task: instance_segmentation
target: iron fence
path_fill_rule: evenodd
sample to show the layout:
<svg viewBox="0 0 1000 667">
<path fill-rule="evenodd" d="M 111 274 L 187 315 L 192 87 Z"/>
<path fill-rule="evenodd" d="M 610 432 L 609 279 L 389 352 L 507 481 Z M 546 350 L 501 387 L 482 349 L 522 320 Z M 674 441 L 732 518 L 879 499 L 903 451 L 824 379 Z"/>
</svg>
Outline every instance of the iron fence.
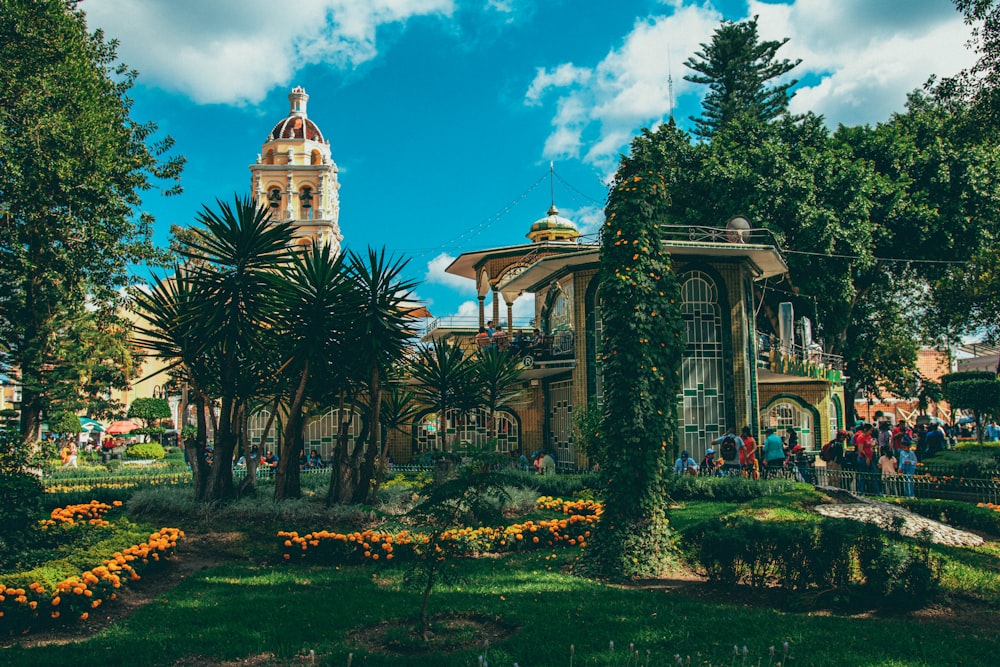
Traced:
<svg viewBox="0 0 1000 667">
<path fill-rule="evenodd" d="M 805 480 L 817 484 L 837 488 L 865 495 L 878 495 L 962 501 L 972 503 L 1000 503 L 1000 483 L 993 479 L 945 477 L 922 473 L 914 475 L 897 474 L 890 476 L 884 476 L 879 473 L 848 471 L 832 471 L 825 468 L 810 469 L 806 472 L 806 476 L 812 475 L 813 479 Z"/>
</svg>

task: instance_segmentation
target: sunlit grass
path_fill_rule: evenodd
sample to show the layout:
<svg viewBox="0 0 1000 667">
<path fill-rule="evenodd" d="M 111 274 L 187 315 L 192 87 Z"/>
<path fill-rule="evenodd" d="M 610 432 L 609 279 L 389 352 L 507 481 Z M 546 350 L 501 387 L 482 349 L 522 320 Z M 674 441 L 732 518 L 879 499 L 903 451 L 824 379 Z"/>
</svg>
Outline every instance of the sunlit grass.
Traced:
<svg viewBox="0 0 1000 667">
<path fill-rule="evenodd" d="M 748 646 L 749 654 L 767 660 L 767 647 L 789 640 L 795 665 L 925 665 L 990 664 L 1000 647 L 996 633 L 949 627 L 949 632 L 930 632 L 919 622 L 890 618 L 878 620 L 792 614 L 726 604 L 724 592 L 712 603 L 658 590 L 638 590 L 607 585 L 567 574 L 572 559 L 568 552 L 540 553 L 461 562 L 466 579 L 459 585 L 441 585 L 430 598 L 434 612 L 476 613 L 516 627 L 513 636 L 492 646 L 480 646 L 448 654 L 405 657 L 368 654 L 345 639 L 350 632 L 389 619 L 414 619 L 419 597 L 403 587 L 400 567 L 277 567 L 225 566 L 197 573 L 120 624 L 78 645 L 6 650 L 4 656 L 16 665 L 106 665 L 109 656 L 142 655 L 143 664 L 170 665 L 195 655 L 211 663 L 269 653 L 281 664 L 293 664 L 297 657 L 314 650 L 321 665 L 346 665 L 348 653 L 354 653 L 354 665 L 473 665 L 485 650 L 491 665 L 570 665 L 570 645 L 575 646 L 575 665 L 623 665 L 630 642 L 655 665 L 673 664 L 673 654 L 692 655 L 694 664 L 731 664 L 733 645 Z M 849 637 L 851 641 L 831 641 L 831 637 Z"/>
</svg>

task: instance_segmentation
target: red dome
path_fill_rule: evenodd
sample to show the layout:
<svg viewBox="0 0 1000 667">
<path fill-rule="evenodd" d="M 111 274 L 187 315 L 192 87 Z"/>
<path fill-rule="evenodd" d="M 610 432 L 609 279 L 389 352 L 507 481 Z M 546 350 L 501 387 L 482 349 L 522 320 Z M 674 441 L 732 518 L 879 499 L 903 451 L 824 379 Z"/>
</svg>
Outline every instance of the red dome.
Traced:
<svg viewBox="0 0 1000 667">
<path fill-rule="evenodd" d="M 269 141 L 281 139 L 304 139 L 324 143 L 323 135 L 316 124 L 307 118 L 300 115 L 294 115 L 286 118 L 276 124 L 269 135 Z"/>
</svg>

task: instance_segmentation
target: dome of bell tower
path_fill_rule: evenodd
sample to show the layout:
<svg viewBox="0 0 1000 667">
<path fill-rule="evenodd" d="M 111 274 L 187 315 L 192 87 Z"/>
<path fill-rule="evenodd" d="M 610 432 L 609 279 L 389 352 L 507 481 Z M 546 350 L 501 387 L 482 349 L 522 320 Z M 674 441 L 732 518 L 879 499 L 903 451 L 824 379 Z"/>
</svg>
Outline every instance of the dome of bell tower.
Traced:
<svg viewBox="0 0 1000 667">
<path fill-rule="evenodd" d="M 307 118 L 307 104 L 309 96 L 301 86 L 296 86 L 288 96 L 290 107 L 289 115 L 277 123 L 271 131 L 268 137 L 268 141 L 284 139 L 302 139 L 325 143 L 322 133 L 316 124 Z"/>
</svg>

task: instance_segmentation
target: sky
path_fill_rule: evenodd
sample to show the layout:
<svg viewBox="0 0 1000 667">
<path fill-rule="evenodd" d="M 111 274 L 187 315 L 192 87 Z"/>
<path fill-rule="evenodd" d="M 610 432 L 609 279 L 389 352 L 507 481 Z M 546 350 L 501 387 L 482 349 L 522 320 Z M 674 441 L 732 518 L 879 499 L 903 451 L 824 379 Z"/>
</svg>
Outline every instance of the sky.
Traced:
<svg viewBox="0 0 1000 667">
<path fill-rule="evenodd" d="M 687 129 L 699 112 L 706 87 L 685 81 L 685 61 L 700 50 L 723 20 L 738 21 L 757 15 L 760 39 L 788 39 L 778 57 L 803 60 L 790 76 L 799 79 L 790 111 L 821 113 L 830 127 L 878 123 L 903 110 L 907 93 L 921 86 L 930 75 L 949 76 L 974 63 L 969 30 L 950 0 L 416 0 L 297 0 L 287 3 L 252 0 L 82 0 L 89 26 L 119 41 L 118 58 L 139 71 L 131 118 L 159 125 L 158 139 L 169 134 L 188 161 L 182 179 L 184 194 L 167 198 L 152 190 L 144 197 L 143 210 L 156 216 L 155 241 L 165 246 L 171 224 L 191 225 L 202 208 L 250 191 L 250 170 L 272 125 L 289 114 L 288 92 L 300 84 L 309 95 L 308 114 L 330 142 L 340 181 L 340 225 L 346 248 L 362 252 L 370 245 L 409 259 L 407 277 L 421 281 L 414 294 L 439 318 L 477 314 L 475 283 L 443 272 L 459 253 L 528 242 L 524 235 L 552 202 L 587 235 L 599 229 L 611 176 L 634 135 L 673 116 Z M 522 297 L 515 303 L 515 320 L 533 315 L 532 300 Z"/>
</svg>

